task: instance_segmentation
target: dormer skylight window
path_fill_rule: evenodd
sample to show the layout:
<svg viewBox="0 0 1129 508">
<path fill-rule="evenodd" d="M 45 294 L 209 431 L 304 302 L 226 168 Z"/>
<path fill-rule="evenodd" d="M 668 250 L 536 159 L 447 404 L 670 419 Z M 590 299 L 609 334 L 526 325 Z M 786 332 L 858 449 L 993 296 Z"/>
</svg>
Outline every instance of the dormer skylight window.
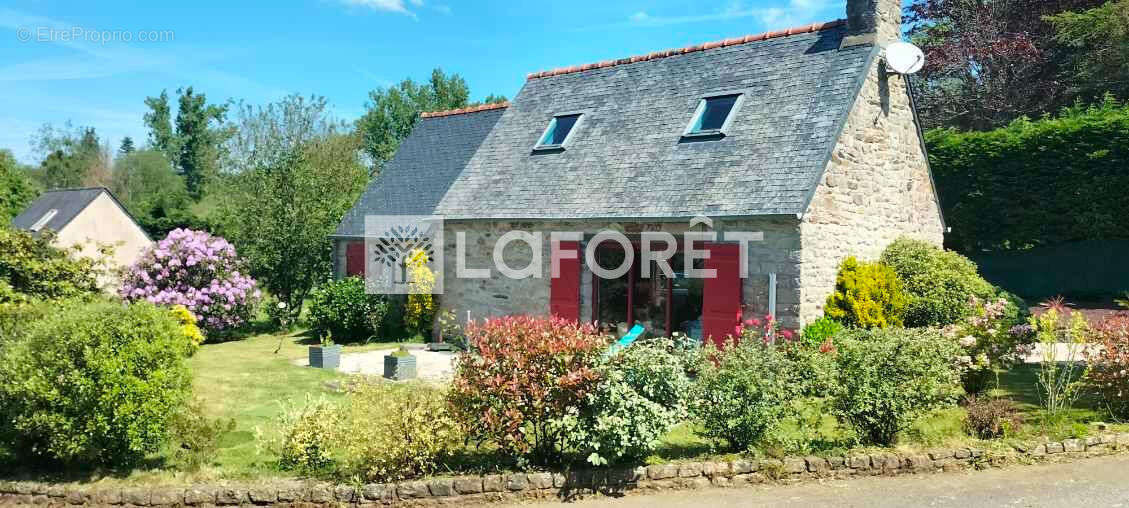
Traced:
<svg viewBox="0 0 1129 508">
<path fill-rule="evenodd" d="M 28 229 L 33 232 L 38 232 L 45 227 L 48 222 L 57 215 L 58 211 L 57 209 L 50 209 L 38 220 Z"/>
<path fill-rule="evenodd" d="M 683 133 L 683 137 L 697 137 L 724 136 L 743 101 L 743 94 L 728 94 L 701 98 L 689 125 Z"/>
<path fill-rule="evenodd" d="M 571 135 L 578 125 L 582 115 L 578 113 L 554 116 L 537 144 L 534 148 L 536 150 L 548 150 L 563 149 L 567 145 Z"/>
</svg>

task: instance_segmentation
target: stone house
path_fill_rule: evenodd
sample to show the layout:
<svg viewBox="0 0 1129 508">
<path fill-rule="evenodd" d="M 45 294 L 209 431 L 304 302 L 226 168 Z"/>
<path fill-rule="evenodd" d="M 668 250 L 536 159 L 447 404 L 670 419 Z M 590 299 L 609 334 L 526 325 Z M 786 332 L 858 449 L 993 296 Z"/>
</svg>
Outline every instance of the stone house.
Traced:
<svg viewBox="0 0 1129 508">
<path fill-rule="evenodd" d="M 100 187 L 46 191 L 19 215 L 12 219 L 12 226 L 37 234 L 46 230 L 52 230 L 56 235 L 54 242 L 57 246 L 67 248 L 77 246 L 81 248 L 78 255 L 88 257 L 99 257 L 99 245 L 109 245 L 114 248 L 112 256 L 106 260 L 109 268 L 116 269 L 132 265 L 153 242 L 132 216 L 108 189 Z M 103 285 L 113 284 L 113 280 L 103 280 Z"/>
<path fill-rule="evenodd" d="M 940 245 L 945 228 L 906 77 L 886 71 L 882 47 L 900 38 L 901 0 L 848 0 L 845 19 L 598 63 L 529 74 L 526 83 L 511 103 L 423 114 L 413 132 L 343 220 L 333 238 L 337 275 L 365 272 L 364 219 L 365 215 L 433 214 L 445 217 L 444 284 L 441 307 L 475 318 L 512 314 L 555 314 L 574 319 L 623 325 L 639 322 L 658 334 L 680 331 L 707 338 L 727 334 L 743 315 L 774 313 L 786 326 L 798 326 L 819 317 L 841 261 L 849 255 L 873 259 L 898 236 L 906 235 Z M 608 228 L 635 238 L 646 232 L 734 231 L 763 233 L 763 241 L 748 242 L 745 277 L 739 277 L 741 258 L 730 241 L 714 241 L 702 245 L 710 254 L 703 266 L 716 269 L 716 277 L 693 281 L 679 274 L 644 277 L 637 255 L 629 272 L 612 280 L 595 276 L 585 263 L 561 259 L 560 274 L 552 278 L 548 262 L 538 276 L 516 280 L 496 275 L 478 279 L 456 278 L 456 234 L 462 232 L 467 266 L 490 266 L 494 240 L 510 230 L 583 232 L 581 240 L 552 246 L 546 232 L 542 252 L 576 251 L 581 261 L 593 235 Z M 530 246 L 511 242 L 502 256 L 511 267 L 525 266 L 533 255 Z M 602 266 L 616 266 L 627 248 L 600 244 L 593 251 Z M 687 245 L 678 241 L 675 267 Z"/>
</svg>

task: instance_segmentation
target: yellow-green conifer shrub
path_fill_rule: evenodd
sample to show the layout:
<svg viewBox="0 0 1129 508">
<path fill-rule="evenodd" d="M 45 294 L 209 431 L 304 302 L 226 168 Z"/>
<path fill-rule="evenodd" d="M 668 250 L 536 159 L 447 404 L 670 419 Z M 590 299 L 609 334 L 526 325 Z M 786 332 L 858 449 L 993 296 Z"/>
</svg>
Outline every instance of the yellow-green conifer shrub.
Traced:
<svg viewBox="0 0 1129 508">
<path fill-rule="evenodd" d="M 902 325 L 902 318 L 908 301 L 908 297 L 897 274 L 889 266 L 876 262 L 861 262 L 852 256 L 845 259 L 841 265 L 836 280 L 835 291 L 827 298 L 825 314 L 835 320 L 847 325 L 863 328 L 883 328 Z"/>
</svg>

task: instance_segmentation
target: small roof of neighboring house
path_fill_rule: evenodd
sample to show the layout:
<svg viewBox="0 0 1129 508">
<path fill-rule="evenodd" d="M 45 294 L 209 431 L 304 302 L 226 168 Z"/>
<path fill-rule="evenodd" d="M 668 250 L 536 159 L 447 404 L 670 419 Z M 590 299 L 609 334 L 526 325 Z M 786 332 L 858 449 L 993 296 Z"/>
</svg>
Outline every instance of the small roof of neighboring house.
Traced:
<svg viewBox="0 0 1129 508">
<path fill-rule="evenodd" d="M 444 112 L 423 114 L 410 135 L 400 145 L 393 158 L 385 164 L 377 178 L 370 184 L 353 208 L 345 214 L 336 232 L 340 236 L 363 236 L 365 215 L 430 215 L 450 186 L 462 171 L 501 116 L 508 104 L 500 103 Z"/>
<path fill-rule="evenodd" d="M 849 31 L 841 20 L 528 75 L 525 85 L 507 108 L 489 113 L 443 112 L 424 116 L 384 173 L 368 189 L 337 230 L 340 236 L 362 236 L 364 214 L 371 210 L 397 210 L 408 200 L 412 214 L 440 214 L 449 219 L 632 219 L 731 216 L 795 215 L 804 212 L 821 178 L 844 123 L 878 50 L 874 43 L 842 44 Z M 684 136 L 703 98 L 742 93 L 723 137 L 697 138 Z M 563 150 L 534 150 L 554 116 L 581 113 Z M 478 142 L 462 142 L 471 130 Z"/>
<path fill-rule="evenodd" d="M 90 188 L 64 189 L 47 191 L 34 201 L 20 214 L 12 219 L 12 225 L 17 228 L 31 231 L 35 233 L 48 229 L 58 232 L 65 227 L 97 198 L 103 193 L 107 194 L 121 210 L 127 216 L 136 224 L 136 220 L 132 216 L 110 191 L 103 187 L 92 187 Z"/>
</svg>

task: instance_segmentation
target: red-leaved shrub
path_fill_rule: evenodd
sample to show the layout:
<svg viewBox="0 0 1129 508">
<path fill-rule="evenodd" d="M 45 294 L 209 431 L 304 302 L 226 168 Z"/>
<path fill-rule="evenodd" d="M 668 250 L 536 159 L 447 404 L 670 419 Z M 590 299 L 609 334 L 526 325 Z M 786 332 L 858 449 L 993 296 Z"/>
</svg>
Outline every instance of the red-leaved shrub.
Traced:
<svg viewBox="0 0 1129 508">
<path fill-rule="evenodd" d="M 1108 316 L 1092 327 L 1093 341 L 1097 347 L 1087 348 L 1087 360 L 1091 366 L 1090 382 L 1102 397 L 1112 413 L 1119 418 L 1129 418 L 1129 314 L 1124 312 Z"/>
<path fill-rule="evenodd" d="M 505 452 L 515 456 L 525 456 L 537 461 L 554 460 L 562 455 L 560 430 L 554 421 L 580 406 L 588 392 L 596 388 L 598 376 L 594 368 L 609 340 L 593 326 L 549 317 L 513 316 L 469 324 L 465 330 L 470 351 L 460 354 L 457 361 L 453 383 L 449 396 L 453 412 L 472 438 L 494 442 Z"/>
</svg>

